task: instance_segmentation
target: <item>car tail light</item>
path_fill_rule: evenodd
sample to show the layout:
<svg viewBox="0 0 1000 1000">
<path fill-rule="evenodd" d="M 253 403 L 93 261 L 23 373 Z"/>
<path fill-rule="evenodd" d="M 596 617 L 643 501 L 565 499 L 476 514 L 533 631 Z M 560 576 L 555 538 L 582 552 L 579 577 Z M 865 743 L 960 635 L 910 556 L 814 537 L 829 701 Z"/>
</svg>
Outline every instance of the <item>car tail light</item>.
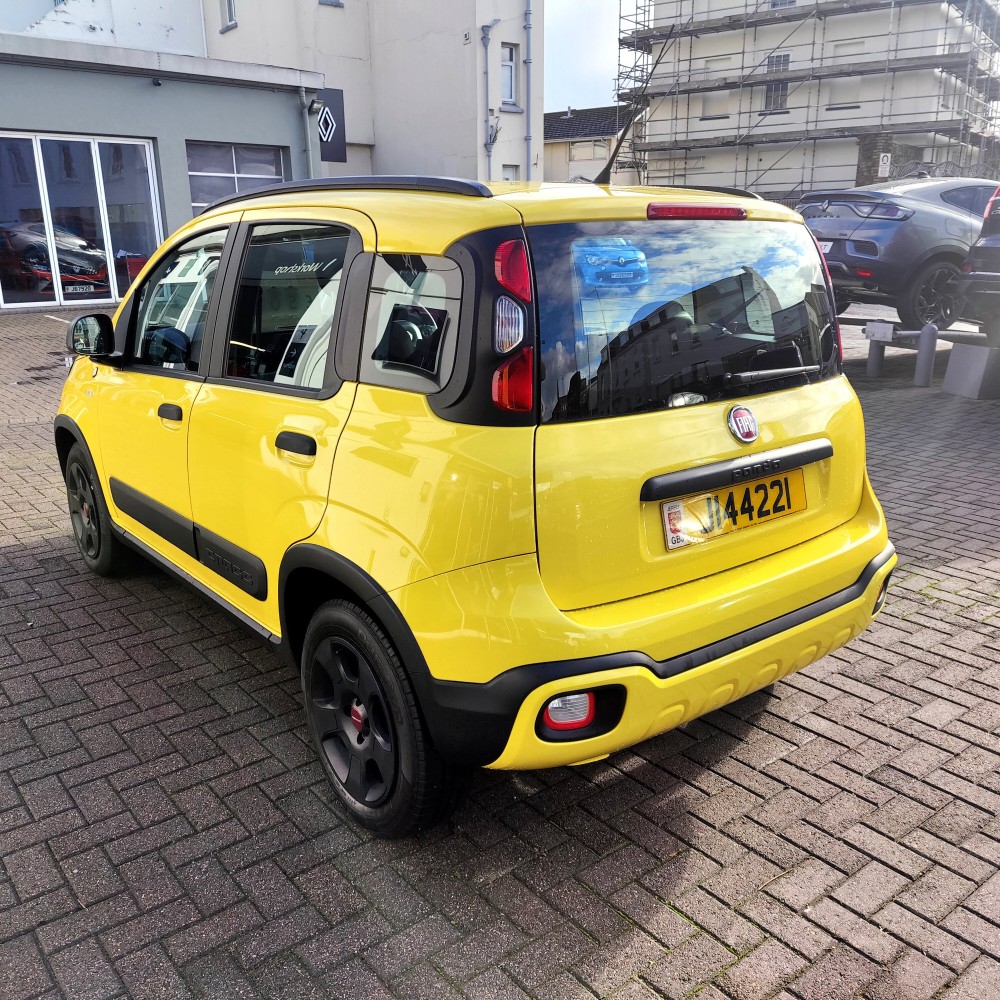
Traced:
<svg viewBox="0 0 1000 1000">
<path fill-rule="evenodd" d="M 593 692 L 581 692 L 552 698 L 545 706 L 542 716 L 543 724 L 552 730 L 561 731 L 573 730 L 586 728 L 594 721 L 596 704 Z"/>
<path fill-rule="evenodd" d="M 512 293 L 525 302 L 531 302 L 532 298 L 531 278 L 525 243 L 521 240 L 506 240 L 498 246 L 495 255 L 495 271 L 497 279 L 503 288 Z"/>
<path fill-rule="evenodd" d="M 875 205 L 866 213 L 866 217 L 873 219 L 880 219 L 898 221 L 903 221 L 910 218 L 914 214 L 912 210 L 902 208 L 892 203 L 887 202 L 883 202 Z"/>
<path fill-rule="evenodd" d="M 497 367 L 492 380 L 492 400 L 497 407 L 508 412 L 521 413 L 531 412 L 533 408 L 534 373 L 533 352 L 532 348 L 526 347 Z"/>
<path fill-rule="evenodd" d="M 867 269 L 855 268 L 854 270 L 856 275 L 861 278 L 868 279 L 873 278 L 873 272 Z"/>
<path fill-rule="evenodd" d="M 647 219 L 723 220 L 747 220 L 747 213 L 745 208 L 734 206 L 671 205 L 659 203 L 650 203 L 647 207 Z"/>
<path fill-rule="evenodd" d="M 520 344 L 524 337 L 525 319 L 523 309 L 512 299 L 502 294 L 496 301 L 494 311 L 493 340 L 494 348 L 498 354 L 503 355 L 508 354 Z"/>
<path fill-rule="evenodd" d="M 998 187 L 990 198 L 984 213 L 984 219 L 988 219 L 995 214 L 1000 216 L 1000 206 L 997 205 L 998 200 L 1000 200 L 1000 187 Z"/>
</svg>

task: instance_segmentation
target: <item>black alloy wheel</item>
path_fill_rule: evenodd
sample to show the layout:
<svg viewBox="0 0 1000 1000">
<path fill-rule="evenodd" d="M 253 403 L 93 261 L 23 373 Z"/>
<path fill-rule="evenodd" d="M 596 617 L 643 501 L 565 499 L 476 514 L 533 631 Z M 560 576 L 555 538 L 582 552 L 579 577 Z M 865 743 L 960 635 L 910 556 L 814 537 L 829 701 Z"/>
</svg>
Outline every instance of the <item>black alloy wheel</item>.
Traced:
<svg viewBox="0 0 1000 1000">
<path fill-rule="evenodd" d="M 71 521 L 75 537 L 82 555 L 88 560 L 98 560 L 101 550 L 101 531 L 93 490 L 80 463 L 74 463 L 67 468 L 66 482 Z"/>
<path fill-rule="evenodd" d="M 960 318 L 962 305 L 958 287 L 960 272 L 958 265 L 951 261 L 943 260 L 929 263 L 920 269 L 896 306 L 905 329 L 921 329 L 925 324 L 932 323 L 942 330 L 947 328 Z"/>
<path fill-rule="evenodd" d="M 369 807 L 376 807 L 385 802 L 395 786 L 398 767 L 398 747 L 385 693 L 365 655 L 355 643 L 344 637 L 327 637 L 319 644 L 314 653 L 308 696 L 310 723 L 328 768 L 352 799 Z"/>
<path fill-rule="evenodd" d="M 134 564 L 132 552 L 114 534 L 106 503 L 90 458 L 83 446 L 78 443 L 73 445 L 67 456 L 65 472 L 68 505 L 74 536 L 82 558 L 90 570 L 102 576 L 118 576 L 130 570 Z"/>
<path fill-rule="evenodd" d="M 382 836 L 399 837 L 415 833 L 443 819 L 456 804 L 464 786 L 462 773 L 446 766 L 433 746 L 404 666 L 394 646 L 377 621 L 363 609 L 346 600 L 334 600 L 322 605 L 314 614 L 305 635 L 302 656 L 302 683 L 308 727 L 318 758 L 335 793 L 355 821 Z"/>
</svg>

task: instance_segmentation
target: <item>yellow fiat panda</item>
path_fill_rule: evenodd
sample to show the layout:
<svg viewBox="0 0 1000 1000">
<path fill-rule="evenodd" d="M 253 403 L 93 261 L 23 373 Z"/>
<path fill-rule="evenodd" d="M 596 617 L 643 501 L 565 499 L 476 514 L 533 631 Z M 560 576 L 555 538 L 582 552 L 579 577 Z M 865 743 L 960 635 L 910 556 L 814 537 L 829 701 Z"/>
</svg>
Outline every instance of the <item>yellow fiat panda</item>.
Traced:
<svg viewBox="0 0 1000 1000">
<path fill-rule="evenodd" d="M 590 761 L 659 734 L 802 668 L 861 633 L 880 609 L 896 558 L 866 472 L 862 413 L 842 370 L 839 332 L 823 258 L 799 215 L 741 192 L 566 185 L 518 186 L 424 177 L 361 177 L 284 184 L 221 201 L 172 236 L 147 264 L 114 317 L 82 316 L 71 325 L 68 345 L 77 354 L 54 426 L 73 530 L 84 561 L 98 574 L 120 574 L 134 550 L 168 569 L 258 633 L 300 670 L 308 729 L 336 796 L 358 822 L 383 835 L 402 835 L 432 824 L 452 805 L 460 774 L 470 767 L 539 768 Z"/>
</svg>

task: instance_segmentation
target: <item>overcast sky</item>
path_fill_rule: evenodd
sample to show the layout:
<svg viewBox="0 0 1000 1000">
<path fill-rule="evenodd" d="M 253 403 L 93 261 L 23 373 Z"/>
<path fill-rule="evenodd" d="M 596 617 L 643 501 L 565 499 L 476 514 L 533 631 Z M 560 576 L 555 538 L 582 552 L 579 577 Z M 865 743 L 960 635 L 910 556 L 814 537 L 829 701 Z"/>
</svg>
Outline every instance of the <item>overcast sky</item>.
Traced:
<svg viewBox="0 0 1000 1000">
<path fill-rule="evenodd" d="M 614 84 L 618 66 L 618 40 L 619 0 L 544 0 L 544 107 L 546 111 L 562 110 L 569 106 L 581 108 L 614 104 Z"/>
</svg>

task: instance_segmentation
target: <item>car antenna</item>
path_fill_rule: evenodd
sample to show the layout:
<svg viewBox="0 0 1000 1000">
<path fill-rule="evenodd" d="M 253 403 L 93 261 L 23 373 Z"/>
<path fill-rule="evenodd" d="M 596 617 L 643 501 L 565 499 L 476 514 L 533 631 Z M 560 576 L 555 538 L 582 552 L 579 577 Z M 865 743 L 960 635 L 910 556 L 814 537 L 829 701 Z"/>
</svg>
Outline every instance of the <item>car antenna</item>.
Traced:
<svg viewBox="0 0 1000 1000">
<path fill-rule="evenodd" d="M 623 128 L 607 163 L 593 180 L 593 184 L 606 185 L 611 184 L 611 174 L 616 160 L 627 134 L 641 111 L 641 106 L 652 78 L 660 62 L 670 47 L 676 25 L 671 25 L 660 52 L 648 73 L 638 96 L 630 103 L 634 105 L 634 113 Z"/>
</svg>

